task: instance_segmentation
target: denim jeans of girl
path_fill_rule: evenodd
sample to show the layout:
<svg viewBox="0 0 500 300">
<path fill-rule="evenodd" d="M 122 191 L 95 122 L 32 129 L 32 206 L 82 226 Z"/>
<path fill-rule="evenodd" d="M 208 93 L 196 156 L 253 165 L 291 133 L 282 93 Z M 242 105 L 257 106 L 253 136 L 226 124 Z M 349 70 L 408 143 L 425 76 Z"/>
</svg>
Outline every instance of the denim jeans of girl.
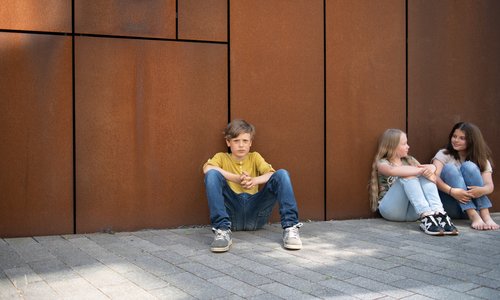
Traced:
<svg viewBox="0 0 500 300">
<path fill-rule="evenodd" d="M 420 215 L 425 212 L 443 212 L 443 207 L 441 203 L 436 185 L 422 176 L 411 178 L 398 178 L 383 197 L 379 205 L 379 211 L 383 218 L 392 221 L 414 221 L 420 218 Z"/>
<path fill-rule="evenodd" d="M 459 167 L 451 163 L 444 165 L 440 175 L 441 179 L 451 187 L 467 190 L 467 186 L 483 186 L 484 184 L 479 167 L 471 161 L 466 161 Z M 468 209 L 472 209 L 479 210 L 485 208 L 490 208 L 492 205 L 488 197 L 484 195 L 478 198 L 471 200 L 464 204 L 459 202 L 451 196 L 446 193 L 440 191 L 441 200 L 445 209 L 451 218 L 464 219 L 468 218 L 467 214 L 464 211 Z"/>
<path fill-rule="evenodd" d="M 225 179 L 220 172 L 213 170 L 209 170 L 205 175 L 205 180 L 206 192 L 210 213 L 210 221 L 213 228 L 226 230 L 230 229 L 234 231 L 243 230 L 255 230 L 264 226 L 268 221 L 275 203 L 278 201 L 282 227 L 285 228 L 292 226 L 298 223 L 298 211 L 296 201 L 288 172 L 284 170 L 279 170 L 274 173 L 259 193 L 253 194 L 244 193 L 238 194 L 231 190 Z"/>
</svg>

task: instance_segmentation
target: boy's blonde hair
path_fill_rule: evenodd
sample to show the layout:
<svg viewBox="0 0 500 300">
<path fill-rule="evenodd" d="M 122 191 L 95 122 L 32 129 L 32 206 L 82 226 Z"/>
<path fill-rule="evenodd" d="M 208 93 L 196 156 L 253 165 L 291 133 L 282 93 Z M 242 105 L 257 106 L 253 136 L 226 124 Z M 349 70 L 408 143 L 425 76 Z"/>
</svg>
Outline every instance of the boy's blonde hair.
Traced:
<svg viewBox="0 0 500 300">
<path fill-rule="evenodd" d="M 226 126 L 226 127 L 223 133 L 226 140 L 229 140 L 238 137 L 240 134 L 245 133 L 249 133 L 251 137 L 252 141 L 255 134 L 255 127 L 251 124 L 241 119 L 236 119 L 232 121 Z"/>
<path fill-rule="evenodd" d="M 382 135 L 379 139 L 378 145 L 378 149 L 373 161 L 372 165 L 371 180 L 370 178 L 369 191 L 371 209 L 374 213 L 377 210 L 378 206 L 379 186 L 378 179 L 377 163 L 382 159 L 386 159 L 389 160 L 395 153 L 395 151 L 399 144 L 401 137 L 401 135 L 405 133 L 399 129 L 387 129 Z M 411 157 L 403 158 L 408 164 L 413 165 L 418 165 L 417 161 Z"/>
</svg>

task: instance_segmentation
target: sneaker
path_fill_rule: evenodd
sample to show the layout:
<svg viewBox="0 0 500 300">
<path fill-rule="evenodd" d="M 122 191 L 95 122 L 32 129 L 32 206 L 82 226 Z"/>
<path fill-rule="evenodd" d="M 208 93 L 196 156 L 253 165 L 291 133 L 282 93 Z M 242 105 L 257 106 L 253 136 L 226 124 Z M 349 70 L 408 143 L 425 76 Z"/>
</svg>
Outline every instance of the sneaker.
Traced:
<svg viewBox="0 0 500 300">
<path fill-rule="evenodd" d="M 209 249 L 213 252 L 227 252 L 232 244 L 231 234 L 231 230 L 229 229 L 225 230 L 212 228 L 213 233 L 214 232 L 215 236 L 213 241 Z"/>
<path fill-rule="evenodd" d="M 302 248 L 302 243 L 300 239 L 299 233 L 299 229 L 303 224 L 304 223 L 299 223 L 284 229 L 283 234 L 283 240 L 284 248 L 294 250 L 298 250 Z"/>
<path fill-rule="evenodd" d="M 450 217 L 446 213 L 436 213 L 435 218 L 440 225 L 444 230 L 444 234 L 447 235 L 458 235 L 458 230 L 455 226 L 451 221 Z"/>
<path fill-rule="evenodd" d="M 427 234 L 432 235 L 440 236 L 444 235 L 444 230 L 438 223 L 434 217 L 434 216 L 430 215 L 429 216 L 423 217 L 421 220 L 420 228 Z"/>
</svg>

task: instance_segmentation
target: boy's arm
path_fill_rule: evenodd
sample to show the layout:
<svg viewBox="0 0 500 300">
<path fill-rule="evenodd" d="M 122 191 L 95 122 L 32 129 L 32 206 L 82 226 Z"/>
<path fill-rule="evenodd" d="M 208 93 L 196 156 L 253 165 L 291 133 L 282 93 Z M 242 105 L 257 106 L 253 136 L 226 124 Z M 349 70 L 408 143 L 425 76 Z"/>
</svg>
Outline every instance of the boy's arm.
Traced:
<svg viewBox="0 0 500 300">
<path fill-rule="evenodd" d="M 241 182 L 240 175 L 234 174 L 223 169 L 217 166 L 207 164 L 203 167 L 203 171 L 205 175 L 209 170 L 215 170 L 221 173 L 226 180 L 240 184 Z"/>
</svg>

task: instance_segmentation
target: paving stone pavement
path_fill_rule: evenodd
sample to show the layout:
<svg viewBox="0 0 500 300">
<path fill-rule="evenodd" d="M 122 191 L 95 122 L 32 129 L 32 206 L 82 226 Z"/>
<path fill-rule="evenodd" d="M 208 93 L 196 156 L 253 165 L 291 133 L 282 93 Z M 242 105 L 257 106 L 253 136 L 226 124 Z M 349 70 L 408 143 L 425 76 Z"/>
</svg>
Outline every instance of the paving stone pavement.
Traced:
<svg viewBox="0 0 500 300">
<path fill-rule="evenodd" d="M 115 233 L 104 233 L 0 239 L 0 299 L 404 299 L 500 299 L 500 231 L 475 231 L 470 228 L 468 221 L 460 220 L 455 222 L 460 231 L 460 236 L 431 237 L 421 232 L 416 222 L 400 223 L 376 219 L 308 222 L 299 230 L 304 244 L 302 251 L 288 251 L 281 247 L 282 230 L 278 224 L 266 225 L 264 229 L 252 232 L 234 232 L 232 249 L 225 253 L 211 253 L 209 248 L 213 235 L 209 227 L 186 228 Z M 495 213 L 493 218 L 500 223 L 500 213 Z"/>
</svg>

